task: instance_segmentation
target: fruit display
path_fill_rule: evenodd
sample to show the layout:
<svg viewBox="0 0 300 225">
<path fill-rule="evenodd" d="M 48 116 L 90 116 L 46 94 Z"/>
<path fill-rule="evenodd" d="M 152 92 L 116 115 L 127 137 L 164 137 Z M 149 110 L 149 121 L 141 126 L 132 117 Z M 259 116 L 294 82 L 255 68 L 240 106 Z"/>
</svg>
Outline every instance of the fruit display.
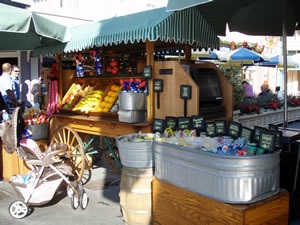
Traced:
<svg viewBox="0 0 300 225">
<path fill-rule="evenodd" d="M 97 112 L 109 112 L 115 102 L 118 97 L 118 91 L 122 90 L 122 86 L 121 86 L 114 84 L 113 84 L 106 93 L 106 94 L 103 99 L 100 103 L 99 106 L 94 110 Z"/>
<path fill-rule="evenodd" d="M 76 103 L 75 102 L 78 98 L 80 95 L 81 90 L 82 92 L 82 88 L 80 84 L 73 84 L 71 87 L 69 92 L 67 93 L 65 98 L 63 99 L 62 106 L 63 109 L 70 109 L 72 105 L 75 105 L 72 103 Z"/>
<path fill-rule="evenodd" d="M 89 113 L 87 112 L 93 111 L 98 106 L 100 101 L 101 101 L 104 91 L 102 90 L 90 90 L 85 96 L 81 98 L 80 102 L 76 105 L 75 106 L 72 110 L 72 111 L 76 111 L 79 110 L 82 112 Z"/>
</svg>

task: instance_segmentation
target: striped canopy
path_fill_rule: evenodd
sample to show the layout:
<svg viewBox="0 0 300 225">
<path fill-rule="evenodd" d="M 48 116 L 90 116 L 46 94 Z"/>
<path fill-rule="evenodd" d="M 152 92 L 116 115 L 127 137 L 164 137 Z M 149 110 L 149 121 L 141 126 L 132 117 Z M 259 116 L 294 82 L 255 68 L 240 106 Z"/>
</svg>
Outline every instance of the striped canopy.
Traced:
<svg viewBox="0 0 300 225">
<path fill-rule="evenodd" d="M 75 27 L 70 28 L 72 39 L 71 41 L 64 45 L 60 45 L 55 48 L 45 48 L 36 50 L 35 55 L 44 54 L 51 54 L 64 51 L 65 53 L 79 51 L 96 47 L 101 47 L 111 45 L 117 45 L 121 43 L 125 43 L 146 42 L 146 38 L 151 41 L 156 41 L 159 39 L 164 42 L 173 42 L 183 44 L 188 44 L 196 46 L 200 48 L 209 48 L 213 49 L 219 47 L 219 39 L 216 34 L 202 16 L 196 8 L 190 8 L 176 12 L 167 12 L 165 7 L 163 7 L 124 16 L 116 17 L 100 21 L 83 24 Z"/>
</svg>

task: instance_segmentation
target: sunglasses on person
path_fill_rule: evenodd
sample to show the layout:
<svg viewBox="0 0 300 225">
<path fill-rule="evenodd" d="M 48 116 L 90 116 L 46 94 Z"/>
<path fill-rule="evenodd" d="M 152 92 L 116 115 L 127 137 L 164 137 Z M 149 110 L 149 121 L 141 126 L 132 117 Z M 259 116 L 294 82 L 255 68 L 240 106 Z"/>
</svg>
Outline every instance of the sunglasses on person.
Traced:
<svg viewBox="0 0 300 225">
<path fill-rule="evenodd" d="M 18 70 L 14 70 L 14 72 L 19 72 L 17 73 L 21 72 Z"/>
</svg>

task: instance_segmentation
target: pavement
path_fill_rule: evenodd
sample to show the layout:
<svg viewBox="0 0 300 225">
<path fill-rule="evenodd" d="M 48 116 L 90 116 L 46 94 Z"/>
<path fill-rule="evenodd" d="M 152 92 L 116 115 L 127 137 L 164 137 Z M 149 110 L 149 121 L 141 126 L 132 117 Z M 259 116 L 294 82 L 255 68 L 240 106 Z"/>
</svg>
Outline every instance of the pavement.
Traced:
<svg viewBox="0 0 300 225">
<path fill-rule="evenodd" d="M 9 206 L 14 200 L 18 200 L 20 199 L 11 184 L 6 182 L 0 184 L 0 224 L 3 225 L 54 225 L 52 224 L 61 225 L 123 225 L 124 223 L 120 210 L 119 199 L 119 187 L 120 175 L 109 169 L 102 160 L 98 165 L 93 167 L 90 179 L 84 186 L 84 188 L 89 198 L 89 204 L 85 210 L 81 210 L 81 208 L 74 210 L 71 205 L 71 200 L 67 195 L 65 189 L 59 189 L 51 201 L 45 205 L 33 208 L 32 212 L 26 217 L 22 219 L 16 219 L 11 216 L 8 210 Z"/>
</svg>

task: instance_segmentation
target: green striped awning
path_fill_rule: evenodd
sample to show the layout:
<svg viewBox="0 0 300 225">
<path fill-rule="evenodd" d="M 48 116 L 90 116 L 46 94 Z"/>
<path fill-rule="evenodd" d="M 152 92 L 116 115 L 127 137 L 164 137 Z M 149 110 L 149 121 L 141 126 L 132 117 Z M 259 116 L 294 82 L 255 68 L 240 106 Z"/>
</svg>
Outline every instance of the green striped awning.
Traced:
<svg viewBox="0 0 300 225">
<path fill-rule="evenodd" d="M 188 44 L 202 48 L 209 48 L 213 49 L 219 47 L 219 39 L 216 34 L 201 15 L 198 10 L 194 8 L 190 8 L 176 12 L 167 12 L 165 7 L 163 7 L 124 16 L 116 17 L 100 21 L 83 24 L 75 27 L 70 28 L 72 40 L 65 45 L 61 45 L 54 49 L 49 48 L 37 49 L 36 53 L 44 54 L 55 53 L 60 49 L 66 53 L 78 51 L 95 47 L 99 47 L 111 45 L 117 45 L 121 43 L 125 43 L 146 42 L 146 38 L 152 41 L 160 40 L 166 42 L 170 42 L 174 41 L 175 43 Z"/>
</svg>

